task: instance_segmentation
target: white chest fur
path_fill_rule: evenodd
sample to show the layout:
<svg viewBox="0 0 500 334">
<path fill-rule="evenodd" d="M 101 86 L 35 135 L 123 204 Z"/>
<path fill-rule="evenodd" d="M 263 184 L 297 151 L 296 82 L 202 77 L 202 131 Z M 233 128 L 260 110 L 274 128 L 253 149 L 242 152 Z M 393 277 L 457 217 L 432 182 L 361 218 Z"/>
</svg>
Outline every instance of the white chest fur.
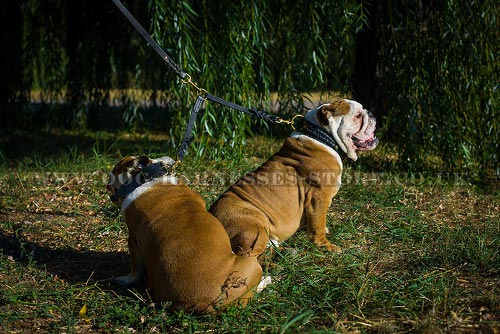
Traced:
<svg viewBox="0 0 500 334">
<path fill-rule="evenodd" d="M 121 208 L 121 213 L 123 214 L 127 207 L 137 199 L 141 195 L 150 190 L 153 185 L 163 184 L 167 184 L 178 185 L 178 181 L 176 177 L 169 175 L 171 176 L 164 176 L 144 184 L 133 191 L 124 199 Z"/>
</svg>

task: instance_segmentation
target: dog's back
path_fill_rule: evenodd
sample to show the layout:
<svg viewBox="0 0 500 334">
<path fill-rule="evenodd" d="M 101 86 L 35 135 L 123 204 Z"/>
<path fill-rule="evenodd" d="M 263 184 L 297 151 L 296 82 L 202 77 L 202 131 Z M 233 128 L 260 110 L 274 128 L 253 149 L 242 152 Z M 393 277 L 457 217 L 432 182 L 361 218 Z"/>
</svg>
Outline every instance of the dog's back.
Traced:
<svg viewBox="0 0 500 334">
<path fill-rule="evenodd" d="M 160 182 L 153 185 L 128 205 L 124 212 L 130 236 L 129 245 L 136 247 L 144 263 L 147 287 L 151 289 L 156 300 L 172 302 L 173 307 L 203 311 L 209 310 L 218 304 L 224 304 L 242 295 L 253 286 L 244 287 L 249 283 L 259 284 L 262 273 L 260 266 L 256 261 L 248 262 L 244 273 L 234 269 L 236 256 L 232 253 L 228 236 L 221 223 L 206 210 L 205 203 L 199 195 L 182 184 L 164 184 Z"/>
</svg>

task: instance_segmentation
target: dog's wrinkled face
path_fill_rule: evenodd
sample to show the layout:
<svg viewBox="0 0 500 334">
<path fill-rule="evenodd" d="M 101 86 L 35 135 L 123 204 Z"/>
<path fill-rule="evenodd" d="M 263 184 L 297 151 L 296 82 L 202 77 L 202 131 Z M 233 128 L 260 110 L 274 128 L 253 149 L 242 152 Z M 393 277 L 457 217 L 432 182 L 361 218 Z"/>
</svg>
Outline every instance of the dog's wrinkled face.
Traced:
<svg viewBox="0 0 500 334">
<path fill-rule="evenodd" d="M 376 120 L 372 114 L 363 108 L 361 104 L 355 101 L 349 100 L 341 100 L 336 102 L 320 106 L 316 111 L 316 118 L 319 124 L 323 126 L 327 131 L 331 133 L 339 145 L 347 154 L 347 156 L 353 160 L 357 160 L 358 157 L 356 152 L 359 150 L 371 150 L 375 148 L 379 141 L 375 136 Z"/>
<path fill-rule="evenodd" d="M 111 199 L 116 206 L 121 206 L 122 200 L 115 197 L 114 196 L 117 190 L 122 186 L 130 183 L 135 176 L 140 173 L 141 169 L 146 166 L 154 162 L 146 156 L 129 156 L 120 160 L 115 166 L 110 174 L 108 183 L 106 187 L 110 193 Z"/>
</svg>

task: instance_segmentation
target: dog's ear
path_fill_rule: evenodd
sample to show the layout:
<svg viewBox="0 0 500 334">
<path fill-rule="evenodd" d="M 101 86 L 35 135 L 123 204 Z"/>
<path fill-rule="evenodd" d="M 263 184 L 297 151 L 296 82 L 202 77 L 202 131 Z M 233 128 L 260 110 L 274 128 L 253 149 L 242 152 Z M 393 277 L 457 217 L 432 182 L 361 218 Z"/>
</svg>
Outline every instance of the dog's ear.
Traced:
<svg viewBox="0 0 500 334">
<path fill-rule="evenodd" d="M 147 166 L 152 163 L 152 160 L 145 156 L 140 156 L 135 159 L 136 166 L 140 166 L 143 167 Z"/>
<path fill-rule="evenodd" d="M 118 175 L 125 172 L 128 172 L 133 174 L 140 169 L 148 165 L 153 162 L 147 157 L 145 156 L 131 156 L 124 158 L 117 164 L 113 170 L 114 175 Z"/>
<path fill-rule="evenodd" d="M 322 105 L 318 111 L 318 119 L 321 125 L 327 126 L 329 122 L 328 120 L 330 116 L 336 117 L 343 116 L 347 115 L 350 111 L 350 105 L 346 100 L 341 100 L 328 104 Z"/>
</svg>

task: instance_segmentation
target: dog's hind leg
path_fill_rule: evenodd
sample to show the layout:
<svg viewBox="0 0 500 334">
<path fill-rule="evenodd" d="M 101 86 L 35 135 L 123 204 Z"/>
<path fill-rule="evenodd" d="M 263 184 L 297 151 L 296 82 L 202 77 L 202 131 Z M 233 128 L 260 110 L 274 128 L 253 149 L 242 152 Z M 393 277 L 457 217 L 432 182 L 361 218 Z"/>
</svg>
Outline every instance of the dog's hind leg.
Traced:
<svg viewBox="0 0 500 334">
<path fill-rule="evenodd" d="M 114 281 L 123 288 L 127 288 L 136 285 L 141 282 L 144 278 L 145 274 L 145 266 L 139 251 L 136 240 L 133 240 L 130 236 L 128 241 L 131 265 L 131 271 L 128 275 L 115 278 Z"/>
<path fill-rule="evenodd" d="M 248 229 L 239 231 L 237 235 L 233 236 L 231 239 L 231 246 L 234 253 L 241 256 L 245 256 L 256 257 L 262 254 L 268 245 L 270 241 L 269 237 L 269 233 L 263 228 L 252 225 L 249 225 Z"/>
<path fill-rule="evenodd" d="M 247 304 L 249 300 L 253 297 L 255 292 L 260 292 L 266 285 L 270 283 L 270 277 L 262 278 L 262 268 L 255 257 L 245 257 L 237 256 L 229 274 L 224 284 L 221 288 L 221 295 L 220 300 L 223 305 L 234 302 L 243 306 Z"/>
</svg>

